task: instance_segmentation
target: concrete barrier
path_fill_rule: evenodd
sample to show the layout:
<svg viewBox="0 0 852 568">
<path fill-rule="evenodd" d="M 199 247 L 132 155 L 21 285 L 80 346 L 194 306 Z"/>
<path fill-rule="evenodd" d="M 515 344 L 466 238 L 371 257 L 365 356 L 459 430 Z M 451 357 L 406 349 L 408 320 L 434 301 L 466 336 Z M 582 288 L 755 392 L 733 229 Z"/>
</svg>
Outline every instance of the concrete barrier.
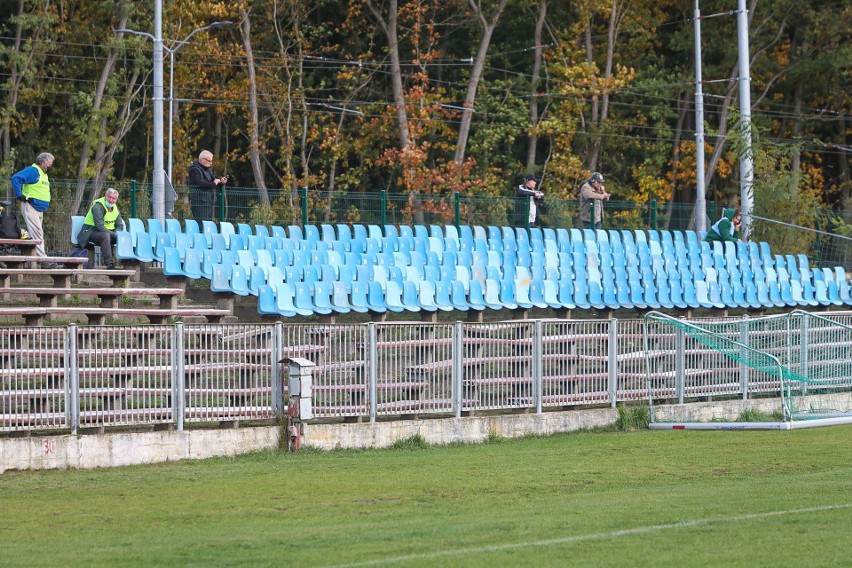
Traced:
<svg viewBox="0 0 852 568">
<path fill-rule="evenodd" d="M 122 466 L 236 455 L 278 448 L 282 429 L 276 426 L 224 429 L 71 435 L 35 436 L 20 438 L 0 438 L 0 474 L 9 470 L 80 469 Z M 472 443 L 481 442 L 493 435 L 509 438 L 531 435 L 544 435 L 610 425 L 617 419 L 617 410 L 606 408 L 535 414 L 499 415 L 456 418 L 393 421 L 376 423 L 306 424 L 302 445 L 326 450 L 343 449 L 384 448 L 419 434 L 429 444 L 441 445 L 461 442 Z"/>
</svg>

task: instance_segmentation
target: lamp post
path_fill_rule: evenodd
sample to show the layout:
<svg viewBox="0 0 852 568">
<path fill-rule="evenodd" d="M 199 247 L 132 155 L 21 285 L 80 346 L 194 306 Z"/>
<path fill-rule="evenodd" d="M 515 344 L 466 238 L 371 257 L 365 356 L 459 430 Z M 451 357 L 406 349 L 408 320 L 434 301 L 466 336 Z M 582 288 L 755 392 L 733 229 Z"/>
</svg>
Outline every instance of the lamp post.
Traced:
<svg viewBox="0 0 852 568">
<path fill-rule="evenodd" d="M 174 53 L 181 47 L 195 34 L 199 32 L 233 24 L 229 21 L 219 21 L 194 30 L 178 43 L 172 43 L 172 47 L 164 47 L 162 37 L 162 25 L 161 2 L 155 1 L 154 35 L 147 33 L 125 28 L 113 30 L 117 33 L 125 33 L 146 37 L 152 40 L 154 46 L 153 69 L 153 113 L 154 117 L 153 126 L 154 165 L 152 194 L 153 212 L 153 217 L 165 223 L 165 173 L 163 166 L 163 49 L 170 53 L 170 81 L 169 100 L 170 104 L 169 121 L 169 169 L 168 173 L 170 182 L 172 174 L 172 126 L 174 59 Z"/>
</svg>

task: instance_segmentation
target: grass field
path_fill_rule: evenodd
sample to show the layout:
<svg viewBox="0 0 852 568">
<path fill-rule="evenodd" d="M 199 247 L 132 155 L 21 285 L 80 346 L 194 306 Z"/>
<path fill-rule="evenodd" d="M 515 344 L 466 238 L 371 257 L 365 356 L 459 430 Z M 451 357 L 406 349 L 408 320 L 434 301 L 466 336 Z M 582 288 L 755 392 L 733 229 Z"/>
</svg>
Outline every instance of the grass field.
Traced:
<svg viewBox="0 0 852 568">
<path fill-rule="evenodd" d="M 849 566 L 852 525 L 852 427 L 836 427 L 788 432 L 691 432 L 581 433 L 449 447 L 424 447 L 415 440 L 392 450 L 255 454 L 243 457 L 104 470 L 5 473 L 0 480 L 0 566 L 675 566 Z"/>
</svg>

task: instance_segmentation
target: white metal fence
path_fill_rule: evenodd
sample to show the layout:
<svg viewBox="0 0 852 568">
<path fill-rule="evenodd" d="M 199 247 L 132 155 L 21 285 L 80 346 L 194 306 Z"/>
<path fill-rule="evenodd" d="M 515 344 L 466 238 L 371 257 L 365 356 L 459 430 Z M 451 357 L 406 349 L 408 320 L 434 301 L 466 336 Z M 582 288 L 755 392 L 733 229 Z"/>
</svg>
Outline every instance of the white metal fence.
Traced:
<svg viewBox="0 0 852 568">
<path fill-rule="evenodd" d="M 76 432 L 81 428 L 167 425 L 182 429 L 188 423 L 218 423 L 273 420 L 282 414 L 287 396 L 284 357 L 300 357 L 314 361 L 313 408 L 315 419 L 375 420 L 405 416 L 460 416 L 476 412 L 563 409 L 647 399 L 649 389 L 641 320 L 530 320 L 490 323 L 247 324 L 30 327 L 0 327 L 0 431 L 65 430 Z M 683 387 L 690 397 L 727 395 L 747 398 L 778 387 L 752 378 L 739 363 L 723 356 L 688 347 L 681 334 L 658 334 L 650 348 L 666 364 L 654 366 L 659 373 L 680 373 L 687 378 Z M 825 314 L 847 325 L 852 323 L 852 312 Z M 675 394 L 660 389 L 653 396 L 670 400 Z"/>
</svg>

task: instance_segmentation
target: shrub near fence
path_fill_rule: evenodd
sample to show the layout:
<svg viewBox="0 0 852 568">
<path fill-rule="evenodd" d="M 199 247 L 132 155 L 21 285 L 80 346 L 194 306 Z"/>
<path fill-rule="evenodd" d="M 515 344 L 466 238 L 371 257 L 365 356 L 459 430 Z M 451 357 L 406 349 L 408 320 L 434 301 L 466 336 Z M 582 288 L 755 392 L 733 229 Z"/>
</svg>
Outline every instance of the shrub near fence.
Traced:
<svg viewBox="0 0 852 568">
<path fill-rule="evenodd" d="M 561 409 L 643 400 L 648 396 L 642 320 L 530 320 L 490 323 L 246 324 L 147 326 L 70 326 L 63 328 L 6 327 L 0 335 L 3 366 L 0 373 L 0 430 L 76 430 L 86 427 L 144 426 L 158 424 L 214 423 L 276 419 L 282 411 L 287 393 L 280 360 L 284 357 L 301 357 L 314 362 L 313 399 L 315 419 L 367 418 L 372 421 L 407 416 L 458 416 L 480 412 Z M 655 338 L 654 351 L 673 363 L 664 368 L 688 376 L 702 376 L 689 384 L 690 398 L 777 396 L 778 379 L 751 375 L 736 362 L 710 349 L 681 350 L 674 334 Z M 826 314 L 840 323 L 852 324 L 852 312 Z M 673 393 L 659 392 L 659 400 L 671 399 Z"/>
</svg>

